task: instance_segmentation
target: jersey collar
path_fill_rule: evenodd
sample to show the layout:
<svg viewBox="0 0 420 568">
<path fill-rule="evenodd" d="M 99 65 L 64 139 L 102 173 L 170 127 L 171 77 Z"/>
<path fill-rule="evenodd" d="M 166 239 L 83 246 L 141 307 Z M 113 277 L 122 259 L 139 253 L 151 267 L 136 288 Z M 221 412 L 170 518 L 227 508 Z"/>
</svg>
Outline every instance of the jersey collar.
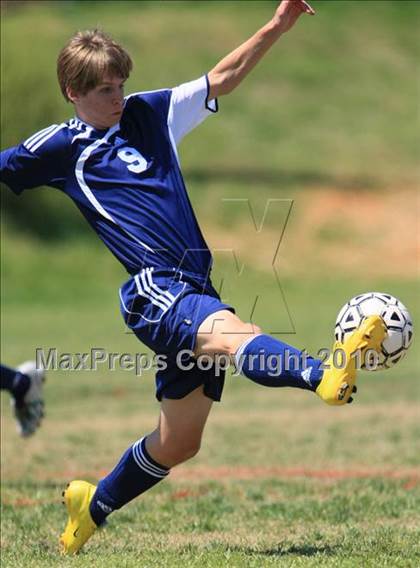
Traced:
<svg viewBox="0 0 420 568">
<path fill-rule="evenodd" d="M 113 132 L 113 133 L 120 129 L 120 122 L 117 123 L 111 127 L 103 129 L 99 129 L 88 123 L 84 121 L 76 115 L 75 119 L 87 128 L 91 129 L 91 130 L 100 135 L 104 135 L 110 131 L 112 128 Z"/>
</svg>

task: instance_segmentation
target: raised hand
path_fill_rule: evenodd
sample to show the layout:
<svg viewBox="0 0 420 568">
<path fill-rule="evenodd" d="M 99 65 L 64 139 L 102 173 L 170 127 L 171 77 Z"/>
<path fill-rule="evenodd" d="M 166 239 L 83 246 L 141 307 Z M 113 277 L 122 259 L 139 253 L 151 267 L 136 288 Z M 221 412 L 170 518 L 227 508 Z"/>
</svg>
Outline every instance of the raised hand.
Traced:
<svg viewBox="0 0 420 568">
<path fill-rule="evenodd" d="M 286 32 L 291 29 L 301 15 L 305 13 L 313 16 L 315 12 L 305 0 L 282 0 L 277 9 L 273 17 L 273 21 L 280 29 L 282 33 Z"/>
</svg>

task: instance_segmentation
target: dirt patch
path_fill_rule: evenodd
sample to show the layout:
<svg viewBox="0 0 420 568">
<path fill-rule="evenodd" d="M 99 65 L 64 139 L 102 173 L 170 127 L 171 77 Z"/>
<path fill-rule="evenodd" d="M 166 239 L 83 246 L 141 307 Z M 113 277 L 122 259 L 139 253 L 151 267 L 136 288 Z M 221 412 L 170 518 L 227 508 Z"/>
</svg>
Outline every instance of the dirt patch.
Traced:
<svg viewBox="0 0 420 568">
<path fill-rule="evenodd" d="M 299 275 L 304 273 L 323 274 L 326 269 L 334 269 L 337 276 L 361 273 L 365 276 L 383 276 L 404 279 L 420 276 L 420 193 L 418 189 L 391 189 L 377 193 L 344 191 L 331 188 L 320 188 L 295 194 L 292 212 L 275 261 L 276 268 L 284 275 Z M 271 270 L 274 254 L 283 226 L 283 220 L 279 221 L 279 227 L 266 226 L 258 233 L 250 219 L 228 230 L 214 227 L 206 231 L 206 237 L 212 249 L 233 249 L 241 260 L 250 262 L 259 269 Z"/>
<path fill-rule="evenodd" d="M 420 470 L 416 468 L 390 469 L 380 469 L 367 467 L 338 469 L 333 468 L 313 469 L 302 467 L 265 466 L 185 466 L 181 465 L 171 471 L 170 480 L 177 482 L 187 481 L 197 483 L 205 481 L 220 481 L 264 479 L 314 479 L 330 481 L 335 481 L 357 479 L 384 479 L 405 481 L 403 488 L 411 489 L 420 484 Z M 64 470 L 36 476 L 39 481 L 69 481 L 73 479 L 100 479 L 109 473 L 104 470 L 83 472 L 75 470 Z M 180 500 L 205 494 L 205 491 L 190 488 L 177 490 L 170 497 L 175 500 Z M 19 499 L 13 502 L 20 506 L 30 506 L 39 501 L 33 500 Z"/>
<path fill-rule="evenodd" d="M 33 499 L 26 497 L 22 497 L 15 499 L 10 499 L 4 498 L 1 502 L 2 506 L 10 506 L 16 508 L 22 508 L 40 506 L 54 505 L 58 503 L 56 499 L 52 500 L 47 500 Z"/>
<path fill-rule="evenodd" d="M 365 428 L 368 423 L 382 423 L 392 429 L 397 423 L 400 427 L 418 424 L 418 407 L 417 403 L 393 402 L 392 405 L 384 406 L 377 404 L 366 404 L 362 406 L 352 405 L 351 412 L 345 413 L 327 412 L 323 406 L 313 407 L 308 408 L 311 423 L 322 424 L 323 429 L 333 425 L 341 424 L 351 426 L 353 430 L 358 430 L 357 425 L 360 424 L 360 428 Z M 279 423 L 289 424 L 293 423 L 296 429 L 299 424 L 307 431 L 308 423 L 305 419 L 296 421 L 296 413 L 302 413 L 306 409 L 293 407 L 289 408 L 285 405 L 274 409 L 250 410 L 246 411 L 246 419 L 248 423 L 274 424 Z M 239 427 L 245 421 L 245 411 L 225 408 L 223 412 L 211 414 L 210 424 L 235 426 Z M 292 399 L 292 393 L 288 393 L 290 402 Z"/>
<path fill-rule="evenodd" d="M 324 469 L 292 468 L 277 466 L 260 467 L 237 466 L 227 466 L 211 467 L 205 466 L 183 467 L 181 466 L 171 472 L 171 478 L 175 480 L 186 480 L 191 481 L 200 480 L 224 480 L 228 479 L 243 480 L 278 478 L 286 479 L 307 478 L 325 480 L 368 479 L 383 479 L 406 480 L 412 488 L 420 482 L 420 471 L 416 469 L 390 470 L 383 470 L 371 468 L 351 469 Z"/>
<path fill-rule="evenodd" d="M 208 493 L 207 489 L 202 488 L 198 490 L 194 490 L 190 488 L 184 488 L 173 492 L 170 496 L 171 500 L 181 500 L 193 498 L 197 498 Z"/>
<path fill-rule="evenodd" d="M 420 483 L 420 470 L 416 469 L 386 470 L 371 468 L 349 469 L 324 469 L 292 468 L 276 466 L 261 467 L 235 466 L 219 466 L 215 467 L 201 466 L 181 466 L 172 470 L 170 478 L 172 481 L 179 482 L 197 483 L 205 481 L 224 481 L 241 480 L 246 481 L 258 479 L 312 479 L 336 482 L 343 480 L 364 479 L 384 479 L 405 481 L 402 486 L 405 490 L 414 490 Z M 26 497 L 20 497 L 16 499 L 2 498 L 2 505 L 20 508 L 39 506 L 44 506 L 57 503 L 59 498 L 52 500 L 33 499 Z M 76 477 L 86 479 L 97 479 L 103 477 L 107 472 L 92 472 L 78 473 L 67 471 L 53 473 L 48 478 L 58 480 L 69 480 Z M 175 490 L 170 496 L 171 500 L 195 499 L 207 493 L 206 488 L 196 488 L 189 487 Z"/>
</svg>

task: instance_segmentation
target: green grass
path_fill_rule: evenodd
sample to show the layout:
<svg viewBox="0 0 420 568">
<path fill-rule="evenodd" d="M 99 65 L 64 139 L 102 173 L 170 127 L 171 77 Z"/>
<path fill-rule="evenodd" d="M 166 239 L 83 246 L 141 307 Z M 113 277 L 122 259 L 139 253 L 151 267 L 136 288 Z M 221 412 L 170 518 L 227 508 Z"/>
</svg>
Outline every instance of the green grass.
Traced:
<svg viewBox="0 0 420 568">
<path fill-rule="evenodd" d="M 154 374 L 106 370 L 49 372 L 46 388 L 47 418 L 38 434 L 23 441 L 15 433 L 7 395 L 2 396 L 2 565 L 6 568 L 59 567 L 210 567 L 414 567 L 419 565 L 419 350 L 417 338 L 405 359 L 390 371 L 361 375 L 355 403 L 337 410 L 323 405 L 310 393 L 289 389 L 269 390 L 237 377 L 228 377 L 222 404 L 214 404 L 198 457 L 173 471 L 169 479 L 110 518 L 109 526 L 94 537 L 79 558 L 61 559 L 57 553 L 58 536 L 65 522 L 60 493 L 68 480 L 80 477 L 95 481 L 111 469 L 128 444 L 155 427 L 159 407 L 154 397 Z M 336 312 L 352 295 L 369 290 L 388 291 L 403 300 L 417 325 L 420 320 L 417 259 L 411 236 L 417 228 L 415 213 L 418 172 L 415 77 L 417 70 L 419 4 L 400 1 L 314 1 L 318 17 L 302 21 L 273 51 L 237 92 L 222 100 L 220 116 L 209 121 L 183 143 L 181 156 L 193 203 L 212 248 L 232 249 L 246 268 L 239 275 L 229 252 L 215 253 L 214 283 L 247 321 L 258 296 L 253 321 L 288 342 L 313 352 L 330 345 Z M 73 113 L 60 97 L 55 78 L 55 57 L 65 40 L 76 30 L 100 25 L 126 45 L 137 61 L 127 91 L 171 86 L 202 74 L 270 17 L 276 2 L 59 2 L 30 3 L 7 11 L 1 17 L 1 111 L 2 149 Z M 33 356 L 36 347 L 74 353 L 100 347 L 116 353 L 146 351 L 125 328 L 119 312 L 117 288 L 128 276 L 86 227 L 77 210 L 59 193 L 44 188 L 17 199 L 6 193 L 2 243 L 2 360 L 11 365 Z M 262 233 L 256 233 L 245 202 L 227 203 L 224 199 L 251 199 L 257 226 L 269 198 L 296 200 L 276 265 L 282 292 L 269 265 L 288 207 L 267 215 Z"/>
<path fill-rule="evenodd" d="M 112 517 L 108 527 L 99 533 L 77 559 L 58 559 L 56 540 L 66 518 L 59 497 L 67 480 L 80 477 L 95 481 L 107 472 L 130 443 L 154 427 L 158 411 L 151 372 L 137 378 L 133 372 L 111 372 L 102 367 L 96 372 L 50 372 L 46 389 L 47 417 L 40 432 L 30 440 L 20 440 L 15 433 L 6 395 L 2 399 L 2 565 L 6 567 L 112 566 L 206 566 L 210 567 L 311 566 L 345 567 L 364 566 L 414 567 L 418 564 L 419 508 L 418 412 L 418 349 L 415 343 L 407 358 L 391 371 L 361 376 L 356 403 L 343 409 L 326 408 L 310 393 L 289 389 L 269 390 L 237 377 L 228 378 L 222 403 L 213 407 L 200 453 L 192 462 L 174 470 L 172 478 Z M 95 346 L 114 351 L 134 352 L 142 348 L 132 335 L 126 335 L 118 310 L 116 289 L 125 276 L 115 260 L 100 247 L 77 241 L 58 246 L 28 240 L 8 231 L 3 237 L 3 359 L 10 365 L 32 355 L 36 346 L 57 346 L 60 351 L 79 352 Z M 286 341 L 313 350 L 330 343 L 332 322 L 338 307 L 354 292 L 356 281 L 287 278 L 283 284 L 297 332 L 283 336 Z M 358 279 L 361 289 L 384 289 L 399 295 L 410 307 L 415 322 L 420 320 L 416 280 Z M 268 272 L 250 271 L 235 294 L 238 306 L 261 285 L 270 296 L 273 282 Z M 278 303 L 278 311 L 262 314 L 264 327 L 283 319 L 282 307 Z"/>
<path fill-rule="evenodd" d="M 413 523 L 418 505 L 410 491 L 404 490 L 401 483 L 388 483 L 380 481 L 346 482 L 336 485 L 298 481 L 267 480 L 263 482 L 203 483 L 192 486 L 168 483 L 161 490 L 153 490 L 146 499 L 120 513 L 95 539 L 84 554 L 77 558 L 58 561 L 53 541 L 54 525 L 61 523 L 61 515 L 53 501 L 61 486 L 53 483 L 21 486 L 18 490 L 34 496 L 35 505 L 13 507 L 14 489 L 8 489 L 9 503 L 3 508 L 8 517 L 7 530 L 16 530 L 15 547 L 5 545 L 4 566 L 30 567 L 47 566 L 148 567 L 177 566 L 235 567 L 286 566 L 368 566 L 407 567 L 416 565 L 415 553 L 419 535 Z"/>
</svg>

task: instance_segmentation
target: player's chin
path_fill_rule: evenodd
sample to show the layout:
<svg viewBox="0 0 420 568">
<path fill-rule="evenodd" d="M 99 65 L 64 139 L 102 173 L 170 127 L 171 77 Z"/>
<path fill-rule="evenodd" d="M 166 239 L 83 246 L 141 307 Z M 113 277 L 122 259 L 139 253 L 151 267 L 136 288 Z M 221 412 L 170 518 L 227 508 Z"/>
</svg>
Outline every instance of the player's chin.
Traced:
<svg viewBox="0 0 420 568">
<path fill-rule="evenodd" d="M 105 128 L 107 129 L 111 128 L 117 124 L 118 124 L 121 117 L 121 114 L 117 114 L 119 115 L 113 115 L 106 121 L 107 122 L 103 121 L 104 126 L 101 128 Z"/>
<path fill-rule="evenodd" d="M 111 114 L 109 122 L 109 127 L 113 126 L 118 123 L 121 117 L 122 113 L 123 112 L 119 111 Z"/>
</svg>

